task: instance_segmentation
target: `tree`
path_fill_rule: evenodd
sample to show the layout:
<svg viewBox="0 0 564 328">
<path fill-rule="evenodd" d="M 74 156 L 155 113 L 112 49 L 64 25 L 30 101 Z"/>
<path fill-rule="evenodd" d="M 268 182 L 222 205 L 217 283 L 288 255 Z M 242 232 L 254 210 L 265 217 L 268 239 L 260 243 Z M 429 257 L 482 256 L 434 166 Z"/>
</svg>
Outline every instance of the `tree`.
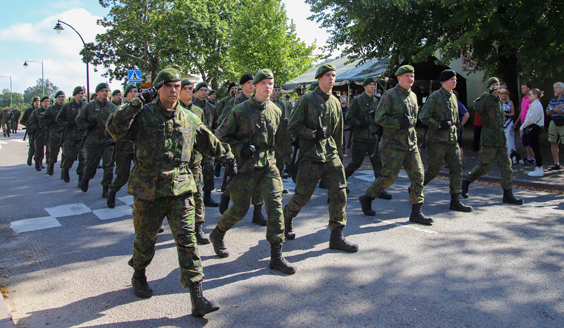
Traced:
<svg viewBox="0 0 564 328">
<path fill-rule="evenodd" d="M 42 91 L 43 89 L 42 80 L 41 78 L 37 80 L 36 85 L 29 87 L 24 90 L 23 97 L 24 103 L 30 104 L 34 97 L 42 97 Z M 47 79 L 46 78 L 44 87 L 45 95 L 49 97 L 53 96 L 59 88 Z"/>
<path fill-rule="evenodd" d="M 10 98 L 10 90 L 8 89 L 3 89 L 1 94 L 0 95 L 0 110 L 7 106 L 9 107 L 11 102 L 9 101 L 12 101 L 12 107 L 16 107 L 20 110 L 22 110 L 24 106 L 24 102 L 22 94 L 14 92 Z"/>
</svg>

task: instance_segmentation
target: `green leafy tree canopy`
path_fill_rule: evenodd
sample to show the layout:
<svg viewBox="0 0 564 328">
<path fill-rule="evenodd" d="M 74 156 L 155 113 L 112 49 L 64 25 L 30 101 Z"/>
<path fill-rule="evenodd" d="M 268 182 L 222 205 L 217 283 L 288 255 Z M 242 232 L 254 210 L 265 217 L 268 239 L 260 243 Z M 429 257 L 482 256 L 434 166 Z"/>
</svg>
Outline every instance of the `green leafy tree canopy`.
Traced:
<svg viewBox="0 0 564 328">
<path fill-rule="evenodd" d="M 43 88 L 42 84 L 42 80 L 41 78 L 37 80 L 36 85 L 29 87 L 25 89 L 23 95 L 23 99 L 26 104 L 31 104 L 32 99 L 35 97 L 42 97 L 42 92 Z M 52 97 L 59 88 L 52 83 L 49 79 L 46 79 L 44 88 L 46 96 Z"/>
</svg>

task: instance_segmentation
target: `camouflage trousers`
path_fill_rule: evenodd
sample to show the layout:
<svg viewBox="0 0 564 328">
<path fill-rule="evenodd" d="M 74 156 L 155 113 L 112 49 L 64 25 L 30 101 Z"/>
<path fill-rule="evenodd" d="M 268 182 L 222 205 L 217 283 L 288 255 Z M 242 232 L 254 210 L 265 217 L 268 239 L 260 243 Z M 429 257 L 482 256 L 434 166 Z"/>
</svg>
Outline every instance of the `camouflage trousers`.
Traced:
<svg viewBox="0 0 564 328">
<path fill-rule="evenodd" d="M 403 165 L 407 174 L 411 181 L 411 190 L 409 196 L 410 204 L 420 204 L 424 202 L 423 188 L 424 176 L 424 169 L 418 149 L 411 151 L 407 151 L 390 148 L 386 148 L 382 150 L 382 160 L 383 166 L 381 172 L 382 175 L 369 187 L 366 193 L 370 198 L 376 198 L 380 195 L 382 191 L 390 187 L 396 180 Z"/>
<path fill-rule="evenodd" d="M 203 183 L 203 191 L 208 192 L 209 192 L 213 191 L 215 187 L 214 184 L 215 180 L 214 175 L 214 161 L 213 157 L 210 157 L 204 156 L 201 163 L 202 167 Z"/>
<path fill-rule="evenodd" d="M 34 155 L 34 161 L 37 162 L 41 163 L 43 160 L 45 155 L 46 133 L 44 132 L 38 132 L 34 133 L 34 146 L 35 150 Z"/>
<path fill-rule="evenodd" d="M 45 160 L 47 164 L 53 164 L 57 162 L 58 157 L 60 150 L 60 146 L 58 146 L 60 142 L 60 139 L 54 138 L 48 138 L 46 144 L 46 149 Z"/>
<path fill-rule="evenodd" d="M 503 189 L 512 189 L 513 185 L 512 178 L 512 164 L 508 154 L 508 150 L 507 146 L 500 147 L 486 146 L 481 146 L 479 154 L 479 162 L 468 175 L 467 178 L 471 183 L 488 172 L 495 161 L 496 161 L 501 173 L 502 182 L 501 183 Z"/>
<path fill-rule="evenodd" d="M 253 173 L 240 173 L 236 175 L 230 183 L 232 193 L 230 198 L 234 205 L 226 210 L 219 220 L 217 226 L 222 231 L 228 230 L 245 217 L 250 206 L 250 198 L 254 191 L 258 190 L 260 194 L 265 200 L 265 210 L 267 214 L 267 224 L 266 239 L 271 243 L 276 243 L 284 241 L 284 219 L 282 215 L 282 195 L 283 185 L 281 177 L 277 168 L 269 166 L 259 170 L 255 169 Z"/>
<path fill-rule="evenodd" d="M 459 145 L 455 144 L 449 145 L 444 143 L 430 142 L 426 144 L 426 146 L 428 157 L 428 165 L 424 175 L 424 187 L 439 174 L 443 164 L 443 159 L 448 166 L 450 174 L 450 194 L 461 194 L 462 170 L 462 162 L 461 162 Z"/>
<path fill-rule="evenodd" d="M 2 124 L 2 128 L 3 134 L 10 134 L 11 132 L 11 122 L 3 122 Z"/>
<path fill-rule="evenodd" d="M 375 150 L 376 146 L 376 142 L 353 141 L 352 148 L 352 161 L 345 168 L 345 175 L 347 180 L 362 164 L 367 154 L 370 156 L 370 160 L 374 173 L 375 178 L 377 178 L 381 175 L 382 163 L 381 159 L 380 154 L 377 154 L 373 157 L 369 155 L 374 155 Z"/>
<path fill-rule="evenodd" d="M 64 142 L 62 146 L 64 156 L 61 167 L 64 169 L 71 169 L 74 163 L 78 159 L 78 164 L 76 172 L 78 175 L 83 174 L 86 158 L 85 153 L 83 149 L 78 149 L 81 143 L 81 139 L 73 139 L 67 138 Z"/>
<path fill-rule="evenodd" d="M 205 207 L 203 198 L 202 185 L 202 168 L 201 163 L 196 163 L 190 168 L 191 172 L 196 184 L 196 191 L 193 195 L 194 204 L 195 210 L 195 223 L 205 223 Z"/>
<path fill-rule="evenodd" d="M 16 121 L 11 122 L 11 128 L 13 131 L 17 131 L 18 127 L 18 123 L 19 123 L 16 119 Z"/>
<path fill-rule="evenodd" d="M 113 146 L 109 146 L 103 147 L 102 145 L 92 144 L 85 144 L 86 158 L 83 179 L 91 179 L 95 177 L 98 164 L 101 158 L 103 162 L 102 168 L 103 166 L 103 178 L 101 184 L 103 186 L 108 186 L 111 184 L 113 177 L 113 167 L 110 167 L 109 165 L 112 159 L 113 151 Z"/>
<path fill-rule="evenodd" d="M 263 205 L 263 198 L 261 195 L 260 190 L 255 188 L 255 190 L 253 190 L 251 199 L 251 203 L 256 206 L 257 205 Z M 230 198 L 231 196 L 231 185 L 232 181 L 231 181 L 224 192 L 224 194 L 225 196 Z"/>
<path fill-rule="evenodd" d="M 285 165 L 283 157 L 276 151 L 275 152 L 276 166 L 279 171 L 280 175 L 282 176 L 284 171 L 284 167 Z"/>
<path fill-rule="evenodd" d="M 330 230 L 340 227 L 346 226 L 347 219 L 346 218 L 345 207 L 347 202 L 346 187 L 346 180 L 343 165 L 340 159 L 337 157 L 327 162 L 323 163 L 306 160 L 300 160 L 298 171 L 296 177 L 296 188 L 295 193 L 288 203 L 284 208 L 284 217 L 292 218 L 296 217 L 304 206 L 308 204 L 320 180 L 322 181 L 326 188 L 330 199 L 329 207 L 329 226 Z"/>
<path fill-rule="evenodd" d="M 27 137 L 28 143 L 28 147 L 29 147 L 28 151 L 28 155 L 29 157 L 33 157 L 35 153 L 35 145 L 32 143 L 33 139 L 31 135 L 29 135 L 29 131 Z"/>
<path fill-rule="evenodd" d="M 131 165 L 134 160 L 134 153 L 122 152 L 115 154 L 115 165 L 116 169 L 115 172 L 116 176 L 108 188 L 113 191 L 118 192 L 128 181 L 131 169 Z"/>
<path fill-rule="evenodd" d="M 203 269 L 197 247 L 194 226 L 194 206 L 191 194 L 180 196 L 175 196 L 159 198 L 153 201 L 146 200 L 134 197 L 133 220 L 135 236 L 133 255 L 128 264 L 135 269 L 144 269 L 149 265 L 154 257 L 158 231 L 166 216 L 177 247 L 178 259 L 181 275 L 180 282 L 184 288 L 189 287 L 192 283 L 202 281 L 204 277 Z"/>
</svg>

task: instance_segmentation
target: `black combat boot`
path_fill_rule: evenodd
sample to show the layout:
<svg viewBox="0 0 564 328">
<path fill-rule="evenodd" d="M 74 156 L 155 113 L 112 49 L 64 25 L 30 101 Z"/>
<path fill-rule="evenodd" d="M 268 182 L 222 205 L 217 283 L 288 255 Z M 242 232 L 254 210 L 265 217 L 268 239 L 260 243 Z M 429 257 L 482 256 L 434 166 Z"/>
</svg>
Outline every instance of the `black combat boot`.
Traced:
<svg viewBox="0 0 564 328">
<path fill-rule="evenodd" d="M 198 243 L 203 244 L 209 244 L 210 242 L 210 241 L 206 235 L 204 233 L 202 229 L 202 223 L 195 223 L 195 232 L 196 238 Z"/>
<path fill-rule="evenodd" d="M 451 198 L 450 207 L 451 210 L 466 212 L 472 212 L 472 207 L 467 205 L 463 204 L 460 200 L 459 194 L 451 194 Z"/>
<path fill-rule="evenodd" d="M 40 162 L 37 162 L 36 160 L 35 164 L 35 168 L 37 171 L 41 171 L 42 169 Z"/>
<path fill-rule="evenodd" d="M 286 261 L 282 254 L 282 243 L 271 243 L 271 257 L 270 268 L 281 272 L 287 274 L 292 274 L 296 272 L 296 268 Z"/>
<path fill-rule="evenodd" d="M 61 167 L 61 172 L 60 179 L 63 179 L 64 181 L 64 173 L 62 168 Z"/>
<path fill-rule="evenodd" d="M 386 191 L 384 191 L 386 190 L 382 191 L 380 195 L 377 197 L 383 199 L 390 200 L 392 199 L 392 195 Z"/>
<path fill-rule="evenodd" d="M 32 161 L 33 157 L 32 155 L 28 155 L 27 161 L 27 165 L 30 166 L 32 166 Z"/>
<path fill-rule="evenodd" d="M 326 187 L 324 185 L 322 180 L 320 180 L 318 187 L 318 188 L 322 189 L 326 189 Z"/>
<path fill-rule="evenodd" d="M 47 174 L 51 175 L 51 177 L 54 173 L 54 163 L 50 163 L 52 164 L 48 164 L 47 170 Z"/>
<path fill-rule="evenodd" d="M 331 249 L 335 249 L 342 250 L 344 251 L 353 253 L 358 251 L 358 245 L 357 245 L 346 240 L 342 233 L 343 229 L 343 227 L 336 227 L 331 233 L 329 244 L 329 248 Z"/>
<path fill-rule="evenodd" d="M 216 162 L 218 163 L 215 163 L 214 169 L 214 173 L 215 177 L 220 177 L 221 175 L 221 169 L 222 163 L 220 162 Z"/>
<path fill-rule="evenodd" d="M 202 317 L 206 314 L 219 310 L 219 306 L 217 302 L 213 301 L 210 301 L 203 296 L 202 286 L 201 282 L 195 282 L 190 286 L 189 286 L 191 302 L 192 304 L 192 317 Z"/>
<path fill-rule="evenodd" d="M 263 216 L 262 211 L 262 205 L 254 205 L 254 208 L 252 222 L 258 225 L 265 226 L 267 225 L 267 221 L 265 217 Z"/>
<path fill-rule="evenodd" d="M 103 190 L 102 197 L 104 198 L 108 198 L 109 188 L 108 186 L 103 186 Z"/>
<path fill-rule="evenodd" d="M 41 167 L 41 169 L 45 169 L 45 165 L 44 167 L 42 160 L 40 163 Z"/>
<path fill-rule="evenodd" d="M 285 238 L 289 240 L 294 240 L 296 236 L 294 232 L 293 231 L 293 218 L 284 216 L 285 228 Z"/>
<path fill-rule="evenodd" d="M 468 198 L 468 190 L 469 186 L 471 183 L 468 179 L 464 178 L 462 182 L 462 189 L 461 196 L 465 198 Z"/>
<path fill-rule="evenodd" d="M 213 246 L 215 253 L 220 257 L 224 258 L 229 256 L 229 252 L 225 246 L 224 241 L 225 232 L 221 232 L 218 228 L 217 225 L 215 228 L 209 236 L 209 238 Z"/>
<path fill-rule="evenodd" d="M 222 193 L 220 197 L 219 210 L 220 214 L 222 214 L 228 209 L 230 200 L 230 197 L 228 196 L 224 193 Z"/>
<path fill-rule="evenodd" d="M 89 179 L 83 178 L 80 184 L 80 187 L 83 192 L 87 192 L 89 187 Z"/>
<path fill-rule="evenodd" d="M 110 190 L 108 194 L 107 204 L 108 208 L 115 208 L 115 204 L 116 200 L 115 201 L 116 196 L 116 192 L 112 190 Z"/>
<path fill-rule="evenodd" d="M 409 220 L 411 222 L 422 223 L 420 224 L 430 225 L 434 222 L 432 218 L 426 217 L 422 212 L 422 203 L 418 204 L 413 204 L 412 207 L 412 211 Z"/>
<path fill-rule="evenodd" d="M 521 199 L 517 199 L 514 195 L 513 196 L 512 189 L 502 189 L 504 190 L 503 197 L 503 203 L 506 203 L 518 205 L 523 205 L 524 203 L 525 202 Z"/>
<path fill-rule="evenodd" d="M 375 216 L 376 214 L 374 210 L 373 210 L 371 206 L 372 202 L 374 199 L 365 194 L 359 197 L 359 202 L 360 202 L 363 213 L 368 216 Z"/>
<path fill-rule="evenodd" d="M 78 174 L 78 187 L 80 188 L 83 176 L 83 174 Z"/>
<path fill-rule="evenodd" d="M 212 199 L 211 196 L 211 191 L 204 191 L 204 205 L 208 207 L 219 207 L 219 204 Z"/>
<path fill-rule="evenodd" d="M 70 182 L 70 180 L 69 169 L 62 169 L 62 178 L 66 183 Z"/>
<path fill-rule="evenodd" d="M 145 273 L 145 269 L 139 269 L 134 272 L 131 282 L 135 295 L 141 298 L 149 298 L 153 295 L 153 291 L 148 285 Z"/>
</svg>

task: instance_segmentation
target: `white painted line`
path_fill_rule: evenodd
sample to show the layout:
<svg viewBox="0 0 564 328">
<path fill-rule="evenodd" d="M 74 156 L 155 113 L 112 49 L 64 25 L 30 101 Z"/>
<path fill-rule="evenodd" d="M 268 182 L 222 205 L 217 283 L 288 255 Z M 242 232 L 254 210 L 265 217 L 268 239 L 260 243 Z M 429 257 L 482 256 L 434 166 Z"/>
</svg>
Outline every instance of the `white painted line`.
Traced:
<svg viewBox="0 0 564 328">
<path fill-rule="evenodd" d="M 123 216 L 132 215 L 132 207 L 128 205 L 123 205 L 125 206 L 120 206 L 113 208 L 115 209 L 107 208 L 103 209 L 95 210 L 92 212 L 101 220 L 106 220 L 111 219 L 118 218 Z"/>
<path fill-rule="evenodd" d="M 27 139 L 26 141 L 25 141 L 21 139 L 11 139 L 11 141 L 23 143 L 28 143 Z"/>
<path fill-rule="evenodd" d="M 8 144 L 8 143 L 4 141 L 0 141 L 0 145 L 3 144 Z"/>
<path fill-rule="evenodd" d="M 134 200 L 133 196 L 129 195 L 130 196 L 118 197 L 118 201 L 119 200 L 123 202 L 127 205 L 132 205 L 134 204 Z"/>
<path fill-rule="evenodd" d="M 63 205 L 59 206 L 50 208 L 44 208 L 51 216 L 56 217 L 64 217 L 83 214 L 88 213 L 92 211 L 89 207 L 81 203 L 75 203 L 77 204 Z"/>
<path fill-rule="evenodd" d="M 46 217 L 27 219 L 19 220 L 11 222 L 11 228 L 17 233 L 19 233 L 39 230 L 56 227 L 60 227 L 61 225 L 59 221 L 54 217 L 48 216 L 50 217 Z"/>
</svg>

